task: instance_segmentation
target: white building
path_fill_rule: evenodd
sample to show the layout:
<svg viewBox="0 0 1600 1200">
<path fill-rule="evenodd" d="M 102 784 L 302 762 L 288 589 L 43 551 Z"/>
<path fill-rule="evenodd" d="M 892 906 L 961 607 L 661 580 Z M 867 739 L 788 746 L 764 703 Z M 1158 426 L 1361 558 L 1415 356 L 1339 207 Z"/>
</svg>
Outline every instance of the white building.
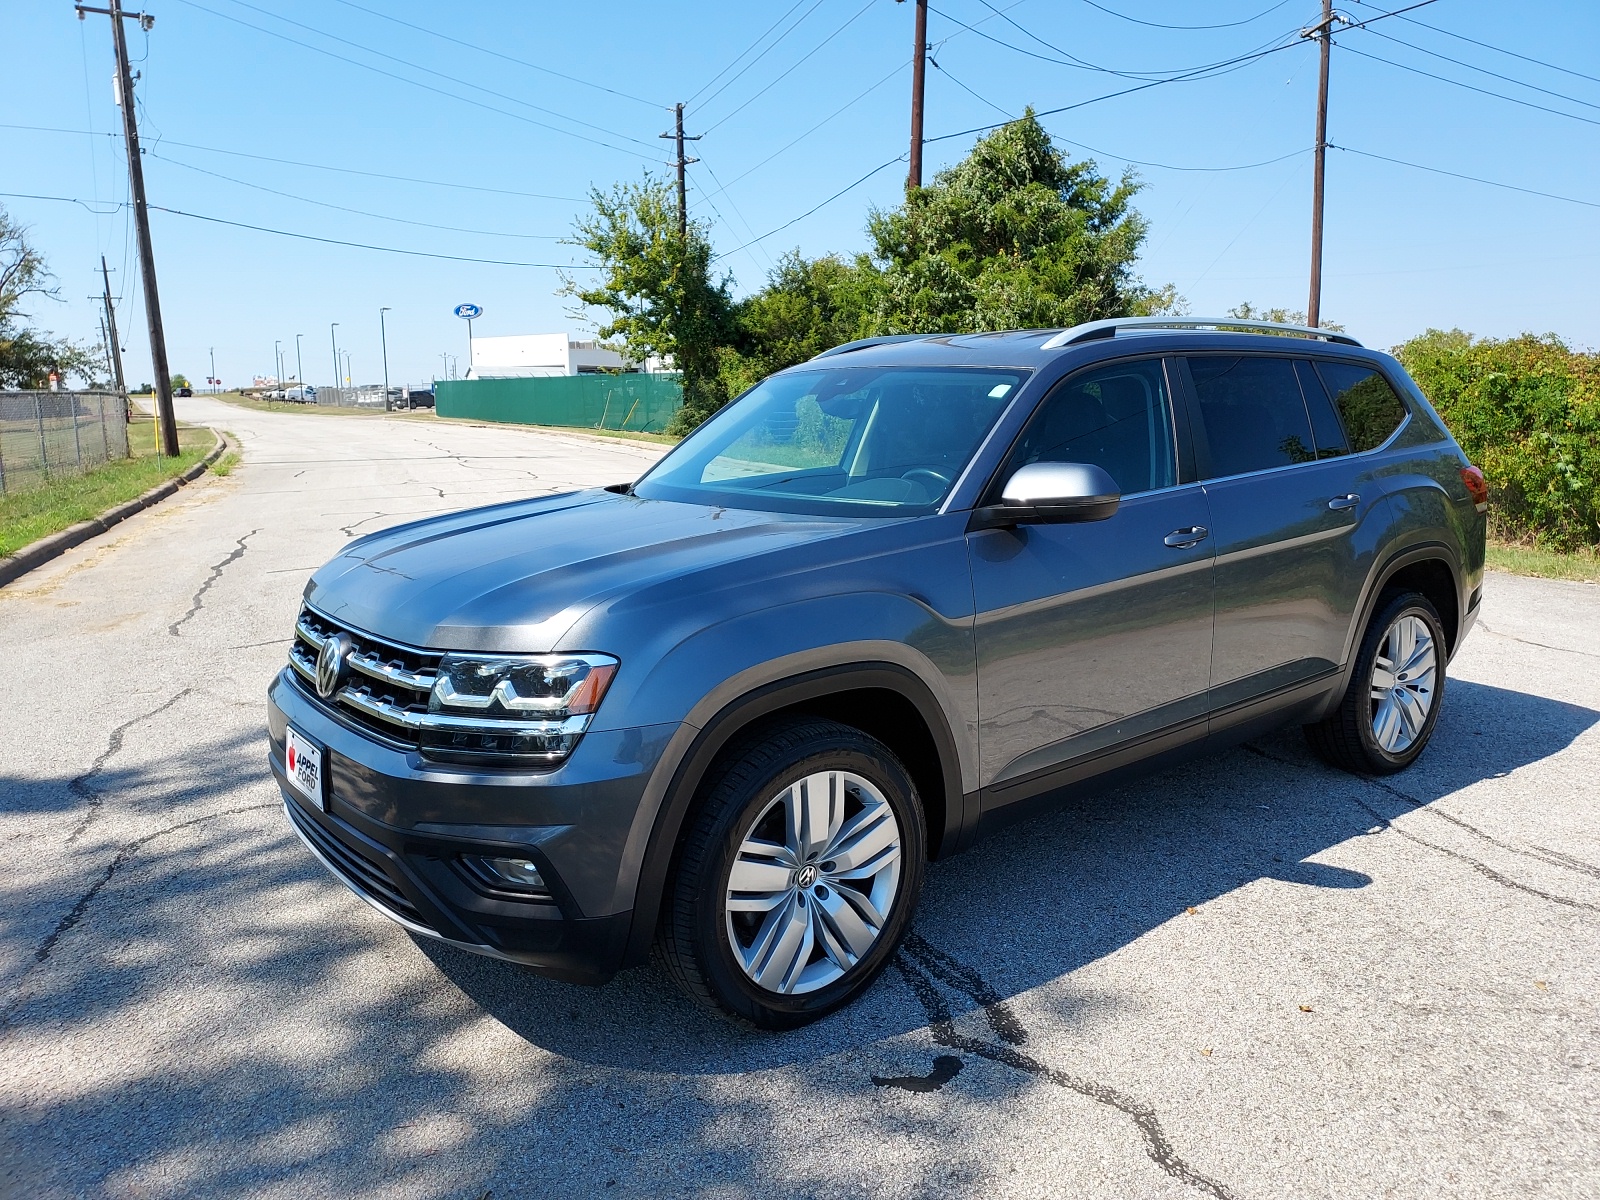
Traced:
<svg viewBox="0 0 1600 1200">
<path fill-rule="evenodd" d="M 556 333 L 473 338 L 471 345 L 471 362 L 466 379 L 569 376 L 624 370 L 638 370 L 638 366 L 628 363 L 620 353 L 601 347 L 594 341 L 574 340 L 568 333 Z"/>
</svg>

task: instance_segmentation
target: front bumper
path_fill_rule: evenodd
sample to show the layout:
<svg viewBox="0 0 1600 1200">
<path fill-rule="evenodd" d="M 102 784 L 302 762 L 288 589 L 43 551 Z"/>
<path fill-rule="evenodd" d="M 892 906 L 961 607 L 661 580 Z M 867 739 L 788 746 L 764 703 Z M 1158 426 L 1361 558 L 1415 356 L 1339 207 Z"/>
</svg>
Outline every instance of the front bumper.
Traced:
<svg viewBox="0 0 1600 1200">
<path fill-rule="evenodd" d="M 571 757 L 554 769 L 536 773 L 468 768 L 428 762 L 415 750 L 380 743 L 313 699 L 285 669 L 269 687 L 269 763 L 281 789 L 290 826 L 325 867 L 372 907 L 414 933 L 440 939 L 477 953 L 519 962 L 550 976 L 574 982 L 602 983 L 621 967 L 632 919 L 634 856 L 628 849 L 652 818 L 639 812 L 646 786 L 675 727 L 663 726 L 587 733 Z M 507 856 L 534 860 L 549 887 L 550 896 L 530 900 L 491 890 L 458 866 L 462 855 Z M 289 724 L 323 749 L 328 811 L 318 810 L 287 783 L 284 764 L 285 727 Z"/>
</svg>

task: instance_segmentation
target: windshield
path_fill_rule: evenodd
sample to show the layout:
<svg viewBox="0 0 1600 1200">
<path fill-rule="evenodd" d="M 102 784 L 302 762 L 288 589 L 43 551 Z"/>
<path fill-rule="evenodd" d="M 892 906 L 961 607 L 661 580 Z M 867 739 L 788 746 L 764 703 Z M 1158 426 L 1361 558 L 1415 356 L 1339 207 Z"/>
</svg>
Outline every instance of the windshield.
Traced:
<svg viewBox="0 0 1600 1200">
<path fill-rule="evenodd" d="M 935 511 L 1028 373 L 1011 369 L 833 367 L 784 373 L 767 379 L 706 422 L 638 482 L 633 491 L 643 497 L 749 509 L 817 514 L 903 516 Z"/>
</svg>

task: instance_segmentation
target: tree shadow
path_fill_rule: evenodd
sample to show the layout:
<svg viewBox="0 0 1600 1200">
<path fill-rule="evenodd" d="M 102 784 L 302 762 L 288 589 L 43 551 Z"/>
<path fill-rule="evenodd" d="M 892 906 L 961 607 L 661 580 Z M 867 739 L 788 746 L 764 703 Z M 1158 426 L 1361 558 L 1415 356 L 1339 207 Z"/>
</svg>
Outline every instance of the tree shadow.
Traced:
<svg viewBox="0 0 1600 1200">
<path fill-rule="evenodd" d="M 201 741 L 153 768 L 111 765 L 95 781 L 118 804 L 72 847 L 86 866 L 55 891 L 0 877 L 0 935 L 26 970 L 6 982 L 0 1045 L 0 1191 L 43 1196 L 402 1192 L 425 1197 L 542 1194 L 852 1194 L 872 1190 L 871 1161 L 821 1160 L 807 1151 L 808 1104 L 882 1104 L 890 1093 L 872 1080 L 935 1080 L 923 1041 L 892 1039 L 933 1027 L 935 1040 L 1015 1067 L 1019 1091 L 1033 1062 L 1007 1045 L 1005 1003 L 1121 948 L 1187 910 L 1264 877 L 1312 888 L 1362 888 L 1368 878 L 1316 858 L 1394 816 L 1557 753 L 1600 720 L 1600 713 L 1514 691 L 1455 681 L 1434 744 L 1415 768 L 1380 786 L 1321 768 L 1289 732 L 1067 805 L 930 868 L 912 958 L 841 1014 L 790 1035 L 751 1034 L 698 1011 L 651 968 L 626 973 L 599 990 L 565 985 L 428 940 L 415 945 L 328 878 L 287 829 L 256 731 Z M 967 1077 L 894 1119 L 898 1133 L 939 1138 L 947 1162 L 962 1160 L 962 1112 L 994 1098 L 968 1093 Z M 0 778 L 0 814 L 36 814 L 57 808 L 70 781 Z M 896 1185 L 910 1195 L 949 1189 L 945 1168 L 898 1162 Z M 1100 997 L 1093 1012 L 1053 1000 L 1052 1020 L 1091 1023 L 1117 997 Z M 954 1036 L 952 1022 L 991 1025 L 993 1044 Z"/>
</svg>

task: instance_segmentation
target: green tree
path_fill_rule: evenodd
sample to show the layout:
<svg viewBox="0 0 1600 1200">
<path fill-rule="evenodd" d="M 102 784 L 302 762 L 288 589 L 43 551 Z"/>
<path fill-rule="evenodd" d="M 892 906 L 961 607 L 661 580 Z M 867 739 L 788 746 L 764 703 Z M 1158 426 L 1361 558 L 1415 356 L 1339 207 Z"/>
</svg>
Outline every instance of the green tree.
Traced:
<svg viewBox="0 0 1600 1200">
<path fill-rule="evenodd" d="M 0 207 L 0 388 L 43 389 L 52 370 L 63 380 L 75 375 L 86 384 L 96 383 L 100 371 L 97 356 L 80 345 L 28 326 L 30 315 L 22 310 L 29 297 L 53 299 L 57 295 L 43 255 L 29 244 L 25 230 Z"/>
<path fill-rule="evenodd" d="M 1307 324 L 1307 313 L 1303 310 L 1292 310 L 1285 307 L 1257 308 L 1247 301 L 1229 310 L 1227 315 L 1242 320 L 1253 320 L 1302 326 Z M 1334 332 L 1344 332 L 1345 328 L 1342 324 L 1321 320 L 1318 327 Z"/>
<path fill-rule="evenodd" d="M 192 386 L 186 376 L 182 374 L 176 374 L 171 377 L 170 381 L 172 388 L 187 388 Z"/>
<path fill-rule="evenodd" d="M 882 275 L 883 291 L 875 321 L 878 332 L 950 332 L 1065 326 L 1107 317 L 1171 311 L 1181 304 L 1172 287 L 1152 291 L 1135 275 L 1134 266 L 1148 223 L 1130 204 L 1141 186 L 1131 172 L 1113 185 L 1090 161 L 1070 162 L 1028 109 L 1027 115 L 980 139 L 964 162 L 939 173 L 931 186 L 911 192 L 900 209 L 873 212 L 868 227 L 874 260 Z"/>
<path fill-rule="evenodd" d="M 641 182 L 617 184 L 609 193 L 591 190 L 592 212 L 578 221 L 570 244 L 584 248 L 598 260 L 600 280 L 586 287 L 571 279 L 564 280 L 562 293 L 611 315 L 597 330 L 603 340 L 621 339 L 633 356 L 655 355 L 671 359 L 682 379 L 684 402 L 671 431 L 684 434 L 718 409 L 729 397 L 719 368 L 735 334 L 728 279 L 712 280 L 712 253 L 704 223 L 690 222 L 686 237 L 679 237 L 675 194 L 668 182 L 647 174 Z"/>
</svg>

